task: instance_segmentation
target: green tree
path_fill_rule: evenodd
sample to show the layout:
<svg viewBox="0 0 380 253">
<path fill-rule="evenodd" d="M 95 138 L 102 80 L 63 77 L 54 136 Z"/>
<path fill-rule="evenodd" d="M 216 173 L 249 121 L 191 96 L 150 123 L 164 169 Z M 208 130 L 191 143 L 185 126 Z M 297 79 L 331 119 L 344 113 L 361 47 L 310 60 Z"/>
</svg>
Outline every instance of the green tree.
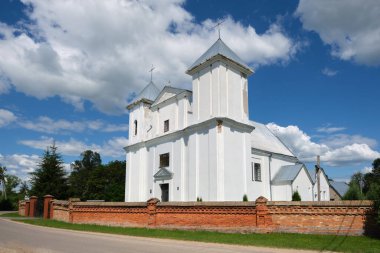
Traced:
<svg viewBox="0 0 380 253">
<path fill-rule="evenodd" d="M 27 182 L 26 181 L 22 181 L 20 185 L 19 192 L 18 191 L 19 198 L 20 200 L 25 199 L 26 196 L 29 196 L 29 187 Z"/>
<path fill-rule="evenodd" d="M 15 190 L 17 188 L 21 181 L 17 176 L 6 174 L 6 168 L 0 166 L 0 181 L 2 185 L 2 196 L 0 199 L 0 210 L 13 210 L 17 207 L 18 199 L 19 201 L 18 196 Z"/>
<path fill-rule="evenodd" d="M 6 188 L 5 177 L 6 167 L 4 166 L 0 166 L 0 183 L 2 186 L 2 198 L 6 199 Z"/>
<path fill-rule="evenodd" d="M 53 195 L 56 199 L 66 199 L 68 190 L 66 174 L 63 167 L 63 161 L 60 154 L 57 152 L 57 148 L 54 144 L 45 151 L 37 168 L 34 172 L 30 173 L 31 175 L 31 187 L 30 194 L 39 197 L 49 194 Z"/>
<path fill-rule="evenodd" d="M 7 198 L 8 198 L 12 205 L 12 209 L 13 209 L 17 208 L 19 199 L 16 189 L 19 185 L 21 183 L 21 179 L 14 175 L 5 175 L 6 181 L 6 188 L 5 186 L 6 192 Z"/>
<path fill-rule="evenodd" d="M 123 201 L 125 192 L 125 169 L 126 165 L 125 161 L 116 161 L 118 160 L 110 162 L 106 165 L 99 166 L 90 173 L 87 183 L 88 192 L 84 195 L 85 199 L 99 199 L 107 201 Z"/>
<path fill-rule="evenodd" d="M 372 164 L 373 167 L 372 172 L 376 177 L 380 177 L 380 158 L 378 158 L 374 160 Z"/>
<path fill-rule="evenodd" d="M 100 166 L 101 166 L 101 158 L 99 154 L 90 150 L 87 150 L 81 153 L 81 160 L 76 160 L 72 165 L 72 171 L 70 175 L 68 180 L 70 189 L 69 192 L 71 197 L 75 197 L 83 199 L 87 199 L 91 192 L 88 188 L 88 181 L 90 177 L 92 172 Z"/>
<path fill-rule="evenodd" d="M 354 182 L 351 181 L 349 185 L 349 189 L 348 190 L 342 198 L 344 199 L 342 200 L 360 200 L 364 199 L 364 197 L 362 193 L 358 184 Z"/>
</svg>

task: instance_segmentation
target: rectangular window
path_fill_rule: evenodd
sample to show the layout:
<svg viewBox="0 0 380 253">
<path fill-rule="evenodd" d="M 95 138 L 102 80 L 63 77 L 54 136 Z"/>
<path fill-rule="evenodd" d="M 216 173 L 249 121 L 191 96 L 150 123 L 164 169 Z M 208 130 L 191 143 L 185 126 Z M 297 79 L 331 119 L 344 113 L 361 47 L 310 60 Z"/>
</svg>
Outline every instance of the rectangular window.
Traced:
<svg viewBox="0 0 380 253">
<path fill-rule="evenodd" d="M 252 174 L 251 180 L 254 181 L 255 181 L 254 176 L 254 164 L 255 163 L 251 162 L 251 173 L 252 171 L 251 176 Z"/>
<path fill-rule="evenodd" d="M 252 172 L 254 180 L 255 181 L 261 181 L 261 164 L 257 163 L 254 163 L 253 170 L 253 174 Z"/>
<path fill-rule="evenodd" d="M 164 132 L 170 131 L 169 130 L 169 120 L 165 120 L 164 123 Z"/>
<path fill-rule="evenodd" d="M 166 154 L 161 154 L 160 157 L 160 168 L 165 167 L 169 167 L 169 153 L 164 153 Z"/>
</svg>

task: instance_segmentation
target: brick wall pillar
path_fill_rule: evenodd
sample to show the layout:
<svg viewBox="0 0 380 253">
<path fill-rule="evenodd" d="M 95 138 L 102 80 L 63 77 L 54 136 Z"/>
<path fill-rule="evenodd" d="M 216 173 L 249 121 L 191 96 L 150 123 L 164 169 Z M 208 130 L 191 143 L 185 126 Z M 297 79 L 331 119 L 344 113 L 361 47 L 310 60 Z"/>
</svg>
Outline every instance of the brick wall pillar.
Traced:
<svg viewBox="0 0 380 253">
<path fill-rule="evenodd" d="M 267 207 L 267 202 L 268 200 L 264 197 L 260 196 L 262 197 L 257 198 L 255 202 L 256 206 L 256 223 L 257 227 L 268 227 L 272 225 L 272 218 L 269 212 L 268 205 Z"/>
<path fill-rule="evenodd" d="M 156 215 L 157 203 L 161 201 L 160 200 L 156 198 L 152 198 L 147 201 L 147 205 L 148 221 L 148 225 L 149 227 L 153 227 L 156 226 Z"/>
<path fill-rule="evenodd" d="M 31 196 L 30 199 L 29 215 L 29 217 L 34 217 L 36 215 L 37 201 L 38 198 L 35 196 Z"/>
<path fill-rule="evenodd" d="M 28 200 L 26 200 L 25 203 L 25 211 L 24 216 L 29 216 L 30 205 L 30 201 Z"/>
<path fill-rule="evenodd" d="M 43 213 L 43 218 L 45 219 L 49 219 L 50 217 L 50 204 L 53 198 L 53 196 L 51 195 L 46 195 L 44 196 Z"/>
</svg>

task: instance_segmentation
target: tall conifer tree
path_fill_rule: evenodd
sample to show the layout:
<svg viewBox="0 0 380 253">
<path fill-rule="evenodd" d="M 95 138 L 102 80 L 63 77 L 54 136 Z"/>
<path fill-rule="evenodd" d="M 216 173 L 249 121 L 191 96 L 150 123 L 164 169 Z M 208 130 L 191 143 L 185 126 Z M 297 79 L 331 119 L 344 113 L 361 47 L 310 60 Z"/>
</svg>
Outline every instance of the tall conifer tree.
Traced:
<svg viewBox="0 0 380 253">
<path fill-rule="evenodd" d="M 40 197 L 49 194 L 53 195 L 56 199 L 66 199 L 68 195 L 67 194 L 68 189 L 67 182 L 66 172 L 64 171 L 63 162 L 61 155 L 57 152 L 57 148 L 54 143 L 53 146 L 49 147 L 44 153 L 39 164 L 37 169 L 31 173 L 31 185 L 30 196 L 34 195 Z"/>
</svg>

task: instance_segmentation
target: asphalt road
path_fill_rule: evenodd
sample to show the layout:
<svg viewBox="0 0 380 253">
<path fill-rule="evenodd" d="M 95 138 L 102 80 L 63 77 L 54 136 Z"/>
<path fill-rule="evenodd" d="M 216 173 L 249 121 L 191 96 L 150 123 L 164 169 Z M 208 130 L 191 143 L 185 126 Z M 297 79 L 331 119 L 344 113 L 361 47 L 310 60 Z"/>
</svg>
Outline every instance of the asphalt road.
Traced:
<svg viewBox="0 0 380 253">
<path fill-rule="evenodd" d="M 127 252 L 140 253 L 204 253 L 258 253 L 281 252 L 285 253 L 296 252 L 311 252 L 309 251 L 301 251 L 277 249 L 255 247 L 235 246 L 219 244 L 191 242 L 161 239 L 147 238 L 143 238 L 128 236 L 112 235 L 97 233 L 82 232 L 51 228 L 42 227 L 20 223 L 0 218 L 0 253 L 55 253 L 59 252 L 76 253 L 83 253 L 87 252 L 96 253 L 117 253 Z"/>
</svg>

